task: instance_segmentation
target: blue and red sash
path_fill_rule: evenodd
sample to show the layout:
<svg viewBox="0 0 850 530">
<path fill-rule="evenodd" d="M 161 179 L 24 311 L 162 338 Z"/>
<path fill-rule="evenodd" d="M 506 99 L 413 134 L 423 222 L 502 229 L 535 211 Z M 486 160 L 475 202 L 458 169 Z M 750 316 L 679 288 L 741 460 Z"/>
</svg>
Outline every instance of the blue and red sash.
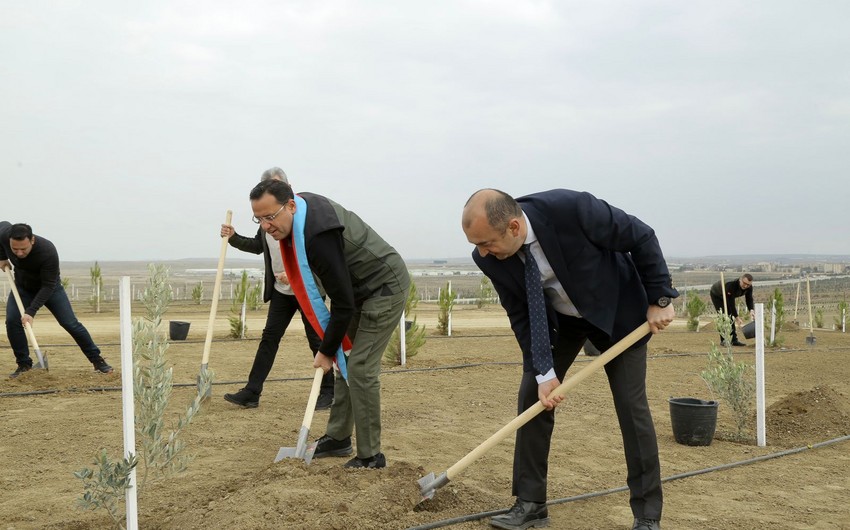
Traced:
<svg viewBox="0 0 850 530">
<path fill-rule="evenodd" d="M 324 338 L 324 332 L 330 320 L 330 312 L 325 304 L 320 291 L 316 284 L 307 259 L 304 237 L 304 226 L 307 210 L 307 202 L 301 197 L 295 194 L 296 211 L 293 217 L 292 231 L 289 240 L 281 240 L 280 245 L 284 268 L 295 296 L 298 301 L 300 308 L 320 338 Z M 334 361 L 343 378 L 347 381 L 347 368 L 346 357 L 352 348 L 351 342 L 346 335 L 336 354 Z"/>
</svg>

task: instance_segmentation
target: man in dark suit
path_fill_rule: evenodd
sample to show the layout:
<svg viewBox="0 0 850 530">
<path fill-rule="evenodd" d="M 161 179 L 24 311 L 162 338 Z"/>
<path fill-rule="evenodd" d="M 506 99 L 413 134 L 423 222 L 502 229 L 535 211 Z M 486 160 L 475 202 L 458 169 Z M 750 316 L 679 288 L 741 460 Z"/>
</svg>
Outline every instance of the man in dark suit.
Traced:
<svg viewBox="0 0 850 530">
<path fill-rule="evenodd" d="M 523 356 L 523 372 L 518 395 L 518 413 L 540 401 L 547 409 L 517 431 L 513 470 L 513 492 L 517 503 L 504 515 L 491 518 L 492 526 L 508 529 L 522 529 L 549 524 L 546 496 L 549 445 L 554 426 L 554 409 L 564 397 L 547 398 L 562 380 L 586 339 L 602 352 L 648 320 L 653 334 L 671 324 L 674 314 L 671 299 L 677 296 L 654 231 L 644 223 L 588 193 L 565 190 L 552 190 L 515 199 L 500 191 L 486 188 L 473 194 L 464 207 L 462 225 L 469 242 L 476 246 L 472 259 L 491 280 L 508 315 Z M 623 439 L 635 530 L 660 529 L 662 498 L 657 442 L 645 390 L 647 336 L 605 366 Z M 526 272 L 529 259 L 534 266 L 528 276 L 543 291 L 540 312 L 530 311 Z M 534 341 L 545 346 L 532 348 Z"/>
</svg>

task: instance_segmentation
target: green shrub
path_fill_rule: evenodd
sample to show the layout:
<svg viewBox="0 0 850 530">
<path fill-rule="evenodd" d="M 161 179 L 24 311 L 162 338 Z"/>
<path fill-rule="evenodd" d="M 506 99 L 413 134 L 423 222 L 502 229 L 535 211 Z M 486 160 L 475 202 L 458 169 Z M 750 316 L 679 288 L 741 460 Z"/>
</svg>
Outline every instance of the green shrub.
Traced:
<svg viewBox="0 0 850 530">
<path fill-rule="evenodd" d="M 699 326 L 699 318 L 704 312 L 706 308 L 706 304 L 698 294 L 693 290 L 689 290 L 687 296 L 686 306 L 687 320 L 687 329 L 690 331 L 697 331 Z"/>
<path fill-rule="evenodd" d="M 197 304 L 200 305 L 203 298 L 204 291 L 204 287 L 203 282 L 198 282 L 193 288 L 191 293 L 193 301 Z"/>
</svg>

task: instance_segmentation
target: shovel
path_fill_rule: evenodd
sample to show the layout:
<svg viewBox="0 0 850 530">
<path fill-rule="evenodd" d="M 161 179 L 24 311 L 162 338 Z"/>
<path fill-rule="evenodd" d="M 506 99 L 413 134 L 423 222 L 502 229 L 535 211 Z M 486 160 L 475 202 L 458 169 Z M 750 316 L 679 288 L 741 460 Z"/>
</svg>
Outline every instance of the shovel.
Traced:
<svg viewBox="0 0 850 530">
<path fill-rule="evenodd" d="M 38 358 L 38 367 L 48 370 L 48 362 L 46 354 L 42 353 L 30 324 L 26 323 L 24 326 L 27 337 Z M 11 289 L 17 304 L 21 316 L 25 315 L 25 310 L 14 280 L 11 269 L 7 268 L 5 271 L 11 285 Z"/>
<path fill-rule="evenodd" d="M 509 435 L 516 431 L 545 409 L 542 403 L 538 401 L 486 440 L 447 470 L 436 478 L 434 473 L 430 473 L 418 480 L 422 501 L 433 498 L 436 490 L 445 485 L 490 449 Z M 579 383 L 620 354 L 650 332 L 649 323 L 644 323 L 618 342 L 605 352 L 597 357 L 588 365 L 557 387 L 548 397 L 562 396 Z"/>
<path fill-rule="evenodd" d="M 310 394 L 308 399 L 307 406 L 297 442 L 296 447 L 282 447 L 280 448 L 274 461 L 276 463 L 285 458 L 291 458 L 302 459 L 309 465 L 314 455 L 317 444 L 316 441 L 308 446 L 307 443 L 311 424 L 324 373 L 323 368 L 317 368 L 314 377 Z"/>
<path fill-rule="evenodd" d="M 218 302 L 220 296 L 222 279 L 226 253 L 229 240 L 227 237 L 221 237 L 221 241 L 220 252 L 218 261 L 210 312 L 202 357 L 200 372 L 197 378 L 198 391 L 202 401 L 208 400 L 211 396 L 211 384 L 206 384 L 210 379 L 211 374 L 207 374 L 208 364 L 212 341 Z M 232 211 L 227 209 L 226 214 L 225 224 L 231 224 L 232 216 Z"/>
</svg>

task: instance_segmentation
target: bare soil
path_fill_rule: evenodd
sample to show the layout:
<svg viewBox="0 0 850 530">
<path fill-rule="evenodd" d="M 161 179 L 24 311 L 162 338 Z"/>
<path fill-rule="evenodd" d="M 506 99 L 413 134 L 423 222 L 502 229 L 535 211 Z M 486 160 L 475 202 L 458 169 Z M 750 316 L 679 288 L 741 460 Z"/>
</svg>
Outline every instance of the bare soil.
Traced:
<svg viewBox="0 0 850 530">
<path fill-rule="evenodd" d="M 272 462 L 280 446 L 295 446 L 310 386 L 311 359 L 299 322 L 292 322 L 258 409 L 244 410 L 223 401 L 222 394 L 240 389 L 250 369 L 265 311 L 251 313 L 249 340 L 227 340 L 226 310 L 220 308 L 209 365 L 216 375 L 212 398 L 183 436 L 195 458 L 187 472 L 171 479 L 150 479 L 139 495 L 140 527 L 148 529 L 403 529 L 510 507 L 512 437 L 493 448 L 429 500 L 421 504 L 417 479 L 429 472 L 442 473 L 513 418 L 521 358 L 502 309 L 461 307 L 454 313 L 452 337 L 435 336 L 435 308 L 420 304 L 418 319 L 429 331 L 427 345 L 403 367 L 386 365 L 382 379 L 383 447 L 389 466 L 379 471 L 344 470 L 344 458 Z M 815 346 L 806 345 L 807 330 L 783 332 L 784 348 L 766 352 L 767 447 L 755 445 L 755 422 L 746 443 L 736 441 L 730 408 L 721 403 L 717 434 L 710 447 L 679 446 L 673 438 L 667 400 L 671 397 L 713 398 L 699 377 L 711 342 L 719 340 L 712 331 L 690 333 L 679 323 L 650 342 L 648 390 L 659 439 L 663 476 L 691 475 L 665 483 L 664 529 L 850 529 L 850 441 L 818 445 L 850 434 L 850 337 L 841 333 L 817 330 Z M 83 488 L 72 472 L 89 466 L 101 447 L 117 458 L 122 452 L 120 357 L 117 311 L 113 308 L 97 316 L 79 308 L 79 315 L 116 369 L 112 375 L 98 375 L 49 314 L 37 317 L 35 327 L 40 344 L 50 357 L 50 371 L 33 370 L 16 379 L 0 379 L 0 529 L 100 529 L 112 526 L 104 512 L 84 512 L 74 505 Z M 549 496 L 552 501 L 619 488 L 626 483 L 621 441 L 604 373 L 596 373 L 573 390 L 559 412 L 550 460 Z M 177 384 L 170 403 L 175 417 L 195 395 L 209 308 L 185 304 L 173 306 L 167 318 L 192 322 L 188 340 L 173 342 L 169 351 Z M 620 491 L 551 505 L 552 528 L 629 529 L 628 492 Z M 0 369 L 9 374 L 16 367 L 4 334 L 0 336 Z M 323 435 L 328 412 L 315 413 L 310 438 Z M 735 349 L 736 359 L 754 363 L 754 340 L 749 346 Z M 490 528 L 486 517 L 452 526 L 462 529 Z M 768 455 L 778 455 L 743 466 L 725 466 Z M 570 373 L 586 366 L 588 358 L 580 356 Z M 717 466 L 725 467 L 702 474 L 690 474 Z"/>
</svg>

